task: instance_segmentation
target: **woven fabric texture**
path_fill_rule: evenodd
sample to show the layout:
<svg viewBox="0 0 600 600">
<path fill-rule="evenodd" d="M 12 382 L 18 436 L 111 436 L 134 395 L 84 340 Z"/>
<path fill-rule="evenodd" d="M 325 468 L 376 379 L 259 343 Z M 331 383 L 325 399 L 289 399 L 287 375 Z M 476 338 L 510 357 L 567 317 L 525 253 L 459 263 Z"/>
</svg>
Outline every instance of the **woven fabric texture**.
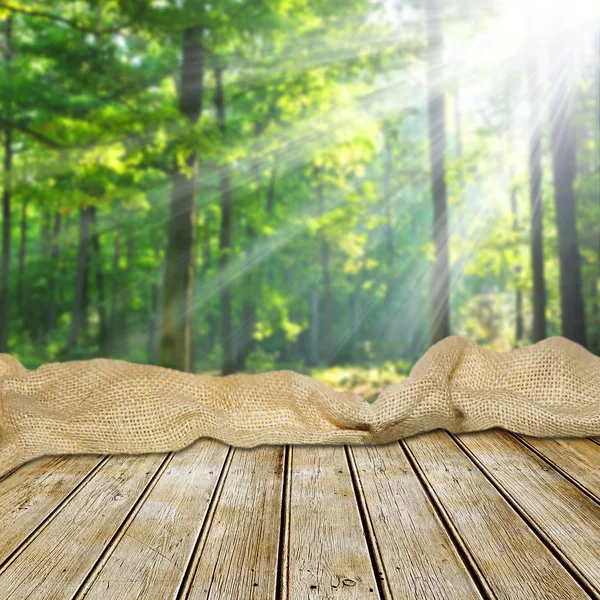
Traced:
<svg viewBox="0 0 600 600">
<path fill-rule="evenodd" d="M 525 348 L 506 353 L 490 352 L 464 337 L 449 337 L 435 345 L 417 362 L 408 378 L 386 388 L 372 405 L 353 392 L 337 392 L 325 384 L 289 370 L 215 377 L 190 374 L 163 368 L 106 359 L 47 364 L 29 372 L 13 357 L 0 353 L 0 476 L 36 457 L 53 454 L 166 452 L 182 449 L 200 437 L 211 437 L 236 446 L 248 447 L 267 444 L 385 443 L 440 427 L 454 433 L 499 428 L 539 437 L 578 437 L 600 435 L 600 358 L 564 338 L 555 337 Z"/>
</svg>

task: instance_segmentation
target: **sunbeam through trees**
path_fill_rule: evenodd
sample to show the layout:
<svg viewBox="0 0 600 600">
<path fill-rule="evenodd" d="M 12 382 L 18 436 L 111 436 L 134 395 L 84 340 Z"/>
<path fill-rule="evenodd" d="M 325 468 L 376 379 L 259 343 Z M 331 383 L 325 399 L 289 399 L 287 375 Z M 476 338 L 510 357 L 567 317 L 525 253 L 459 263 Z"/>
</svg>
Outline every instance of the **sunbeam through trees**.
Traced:
<svg viewBox="0 0 600 600">
<path fill-rule="evenodd" d="M 230 373 L 281 368 L 334 370 L 344 365 L 406 372 L 431 344 L 453 334 L 466 335 L 485 347 L 504 351 L 560 334 L 600 354 L 600 11 L 595 3 L 524 0 L 352 0 L 338 1 L 282 0 L 263 2 L 172 0 L 90 0 L 35 2 L 0 1 L 0 124 L 2 164 L 2 254 L 0 276 L 0 351 L 12 353 L 29 368 L 48 361 L 105 356 L 193 371 Z"/>
</svg>

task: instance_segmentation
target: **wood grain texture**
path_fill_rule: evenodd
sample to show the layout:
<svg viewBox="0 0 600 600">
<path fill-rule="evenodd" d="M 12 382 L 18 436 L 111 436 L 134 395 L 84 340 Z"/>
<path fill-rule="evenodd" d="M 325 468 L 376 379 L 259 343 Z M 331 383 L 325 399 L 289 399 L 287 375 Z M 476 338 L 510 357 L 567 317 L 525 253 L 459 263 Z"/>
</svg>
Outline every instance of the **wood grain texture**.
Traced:
<svg viewBox="0 0 600 600">
<path fill-rule="evenodd" d="M 143 456 L 113 456 L 9 566 L 0 576 L 0 597 L 6 600 L 38 599 L 43 600 L 64 600 L 74 594 L 163 461 L 164 455 L 147 455 Z"/>
<path fill-rule="evenodd" d="M 217 600 L 243 599 L 266 600 L 274 598 L 276 592 L 283 477 L 283 447 L 260 447 L 253 449 L 236 449 L 205 541 L 198 549 L 199 554 L 189 592 L 190 600 L 204 599 Z"/>
<path fill-rule="evenodd" d="M 361 600 L 378 598 L 378 589 L 356 499 L 344 448 L 319 446 L 309 447 L 293 447 L 291 463 L 291 474 L 288 571 L 287 575 L 289 599 L 306 599 L 323 600 L 343 598 Z"/>
<path fill-rule="evenodd" d="M 177 454 L 115 457 L 80 456 L 39 459 L 0 480 L 0 599 L 131 599 L 280 600 L 445 598 L 558 599 L 600 598 L 600 506 L 597 501 L 600 445 L 592 440 L 523 438 L 497 430 L 457 436 L 438 431 L 386 446 L 340 446 L 264 447 L 251 450 L 233 449 L 206 439 Z"/>
<path fill-rule="evenodd" d="M 588 439 L 548 439 L 517 435 L 516 437 L 530 446 L 541 455 L 550 463 L 593 496 L 600 502 L 600 446 Z"/>
<path fill-rule="evenodd" d="M 201 440 L 175 455 L 147 498 L 129 527 L 117 541 L 114 550 L 96 570 L 90 583 L 77 594 L 88 599 L 106 600 L 108 594 L 112 600 L 175 598 L 182 580 L 193 549 L 205 519 L 208 507 L 228 451 L 228 447 L 214 440 Z"/>
<path fill-rule="evenodd" d="M 525 448 L 511 435 L 501 431 L 492 431 L 485 434 L 465 434 L 458 437 L 459 441 L 472 455 L 489 476 L 523 513 L 529 523 L 562 560 L 574 570 L 576 575 L 591 585 L 595 593 L 600 595 L 600 507 L 592 500 L 534 454 Z"/>
<path fill-rule="evenodd" d="M 511 507 L 505 501 L 495 488 L 446 433 L 442 431 L 435 432 L 410 438 L 403 443 L 423 474 L 425 481 L 444 508 L 474 561 L 497 598 L 509 600 L 554 599 L 558 598 L 581 599 L 589 597 L 555 557 Z M 516 448 L 504 458 L 517 470 L 523 462 L 523 449 Z M 483 453 L 493 432 L 480 433 L 480 448 Z"/>
<path fill-rule="evenodd" d="M 4 563 L 17 548 L 56 513 L 57 509 L 93 470 L 102 461 L 100 456 L 81 456 L 79 457 L 59 457 L 39 459 L 22 467 L 0 482 L 0 573 Z"/>
<path fill-rule="evenodd" d="M 402 450 L 398 443 L 382 446 L 351 447 L 350 452 L 356 464 L 361 486 L 389 585 L 394 596 L 400 598 L 425 598 L 445 600 L 454 597 L 466 600 L 482 597 L 459 554 Z"/>
</svg>

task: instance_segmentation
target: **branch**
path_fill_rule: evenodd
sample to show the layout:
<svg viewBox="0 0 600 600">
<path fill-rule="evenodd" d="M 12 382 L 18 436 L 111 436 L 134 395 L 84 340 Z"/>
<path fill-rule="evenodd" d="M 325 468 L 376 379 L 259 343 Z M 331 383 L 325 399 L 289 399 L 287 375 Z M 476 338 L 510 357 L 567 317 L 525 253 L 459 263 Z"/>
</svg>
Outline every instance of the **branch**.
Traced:
<svg viewBox="0 0 600 600">
<path fill-rule="evenodd" d="M 28 128 L 16 122 L 11 121 L 4 118 L 0 116 L 0 124 L 4 125 L 5 127 L 15 129 L 32 137 L 45 145 L 54 149 L 66 149 L 66 147 L 60 144 L 54 140 L 42 134 Z"/>
<path fill-rule="evenodd" d="M 5 2 L 0 2 L 0 8 L 4 8 L 9 10 L 12 12 L 34 17 L 44 18 L 65 24 L 75 29 L 84 33 L 91 33 L 99 35 L 114 33 L 116 33 L 128 25 L 122 25 L 122 26 L 99 31 L 94 27 L 87 27 L 78 23 L 77 21 L 56 15 L 49 12 L 18 7 Z"/>
</svg>

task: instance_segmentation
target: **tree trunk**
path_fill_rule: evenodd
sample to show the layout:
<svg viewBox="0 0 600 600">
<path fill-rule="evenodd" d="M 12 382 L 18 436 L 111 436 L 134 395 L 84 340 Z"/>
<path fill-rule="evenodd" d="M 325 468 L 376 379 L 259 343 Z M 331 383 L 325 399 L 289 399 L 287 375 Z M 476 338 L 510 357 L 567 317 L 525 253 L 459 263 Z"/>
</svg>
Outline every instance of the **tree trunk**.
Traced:
<svg viewBox="0 0 600 600">
<path fill-rule="evenodd" d="M 439 0 L 426 0 L 428 51 L 428 114 L 429 146 L 434 219 L 433 224 L 433 239 L 435 247 L 435 258 L 432 270 L 431 297 L 431 340 L 433 344 L 450 335 L 450 279 L 449 268 L 447 195 L 445 175 L 445 148 L 446 144 L 444 84 L 442 74 L 443 62 L 442 47 L 441 12 Z"/>
<path fill-rule="evenodd" d="M 530 217 L 530 229 L 533 288 L 533 326 L 532 339 L 534 343 L 544 339 L 546 335 L 546 298 L 544 268 L 543 245 L 542 167 L 541 160 L 541 125 L 540 120 L 541 108 L 539 84 L 537 70 L 537 61 L 535 44 L 530 39 L 527 54 L 527 75 L 529 103 L 529 121 L 530 125 L 529 140 Z"/>
<path fill-rule="evenodd" d="M 515 268 L 515 342 L 517 346 L 523 340 L 524 332 L 523 303 L 523 296 L 521 288 L 522 272 L 523 271 L 520 259 L 520 247 L 521 243 L 517 189 L 515 185 L 515 166 L 513 158 L 509 156 L 508 175 L 510 190 L 510 205 L 512 217 L 512 230 L 515 235 L 515 241 L 517 261 Z M 506 110 L 511 123 L 515 117 L 512 99 L 511 81 L 507 78 L 505 85 L 505 94 Z M 515 144 L 512 130 L 509 124 L 508 139 L 508 144 L 512 148 Z"/>
<path fill-rule="evenodd" d="M 11 230 L 11 195 L 12 191 L 11 187 L 12 165 L 12 129 L 8 125 L 5 130 L 4 159 L 4 183 L 2 209 L 3 213 L 2 275 L 0 293 L 0 352 L 8 352 L 9 314 L 9 280 L 10 276 Z"/>
<path fill-rule="evenodd" d="M 57 304 L 57 269 L 60 253 L 59 240 L 61 229 L 61 215 L 58 209 L 55 215 L 51 247 L 51 257 L 53 267 L 50 272 L 48 319 L 46 337 L 46 344 L 48 344 L 56 322 Z"/>
<path fill-rule="evenodd" d="M 90 209 L 91 240 L 92 246 L 95 256 L 95 279 L 97 298 L 97 307 L 99 322 L 98 346 L 99 356 L 108 356 L 108 331 L 105 300 L 105 291 L 104 276 L 102 266 L 102 259 L 98 227 L 97 208 L 91 205 Z"/>
<path fill-rule="evenodd" d="M 159 340 L 160 328 L 160 292 L 162 285 L 162 278 L 152 282 L 150 292 L 151 302 L 149 320 L 150 323 L 148 339 L 148 357 L 150 364 L 155 364 L 158 359 Z M 157 265 L 160 265 L 160 244 L 157 243 L 155 247 L 155 257 Z"/>
<path fill-rule="evenodd" d="M 310 366 L 318 366 L 320 359 L 320 349 L 319 345 L 320 331 L 319 322 L 320 324 L 319 301 L 319 293 L 317 289 L 313 289 L 311 296 L 311 311 L 310 334 Z"/>
<path fill-rule="evenodd" d="M 77 349 L 80 333 L 83 327 L 85 306 L 84 303 L 84 297 L 86 282 L 88 255 L 89 227 L 89 212 L 88 207 L 81 207 L 80 212 L 79 245 L 75 280 L 74 295 L 68 352 L 70 357 L 74 356 Z"/>
<path fill-rule="evenodd" d="M 273 164 L 270 175 L 266 198 L 266 211 L 268 215 L 272 214 L 274 206 L 276 188 L 277 168 L 277 157 L 275 156 L 273 160 Z"/>
<path fill-rule="evenodd" d="M 17 300 L 18 305 L 22 307 L 24 296 L 24 277 L 26 253 L 27 233 L 27 209 L 28 203 L 26 199 L 22 203 L 22 208 L 20 224 L 20 239 L 19 246 L 18 269 Z"/>
<path fill-rule="evenodd" d="M 562 336 L 586 347 L 585 312 L 582 291 L 581 269 L 576 222 L 576 202 L 573 186 L 576 170 L 576 159 L 574 109 L 576 86 L 574 79 L 574 42 L 569 34 L 557 33 L 556 38 L 558 53 L 552 52 L 551 61 L 551 87 L 554 91 L 550 96 L 550 117 L 555 209 L 557 221 L 562 325 Z"/>
<path fill-rule="evenodd" d="M 330 365 L 333 359 L 333 302 L 330 275 L 330 247 L 325 233 L 322 228 L 321 233 L 321 265 L 323 276 L 323 290 L 325 333 L 325 342 L 326 364 Z M 325 202 L 323 184 L 319 180 L 317 188 L 319 207 L 319 216 L 322 217 L 325 212 Z"/>
<path fill-rule="evenodd" d="M 591 319 L 590 328 L 593 333 L 592 338 L 590 341 L 590 349 L 597 354 L 600 354 L 600 301 L 599 297 L 600 293 L 599 280 L 598 274 L 593 273 L 590 278 L 589 283 L 589 291 L 591 299 Z"/>
<path fill-rule="evenodd" d="M 356 278 L 351 303 L 351 313 L 352 317 L 351 326 L 351 345 L 351 358 L 352 362 L 357 363 L 360 355 L 359 350 L 359 346 L 362 341 L 362 280 L 361 273 L 358 273 Z"/>
<path fill-rule="evenodd" d="M 517 343 L 523 341 L 524 331 L 523 308 L 523 299 L 520 287 L 522 272 L 522 267 L 520 263 L 515 268 L 516 289 L 515 296 L 515 339 Z M 519 234 L 520 231 L 518 215 L 518 202 L 516 190 L 513 185 L 510 198 L 511 202 L 511 209 L 513 220 L 512 228 L 515 234 Z M 517 245 L 519 245 L 521 241 L 517 240 Z"/>
<path fill-rule="evenodd" d="M 219 268 L 221 275 L 226 274 L 230 259 L 230 254 L 232 250 L 232 206 L 230 172 L 228 164 L 222 164 L 220 168 L 221 212 Z M 221 308 L 221 342 L 222 350 L 221 371 L 224 376 L 235 372 L 236 367 L 233 349 L 232 306 L 230 283 L 225 281 L 221 287 L 219 295 Z M 215 101 L 220 132 L 225 138 L 226 130 L 225 103 L 222 76 L 222 69 L 219 65 L 215 70 L 216 87 L 215 94 Z"/>
<path fill-rule="evenodd" d="M 409 360 L 412 360 L 414 356 L 418 353 L 418 349 L 416 345 L 419 335 L 419 325 L 421 321 L 418 308 L 417 295 L 419 291 L 415 285 L 414 288 L 408 295 L 408 304 L 407 308 L 408 318 L 408 332 L 407 330 L 408 354 Z M 411 215 L 412 220 L 411 227 L 412 250 L 410 260 L 415 264 L 414 254 L 418 253 L 419 241 L 419 230 L 417 216 L 414 211 Z"/>
<path fill-rule="evenodd" d="M 391 191 L 390 186 L 392 162 L 390 143 L 387 134 L 385 138 L 384 155 L 384 203 L 386 220 L 385 231 L 386 242 L 388 258 L 388 279 L 386 287 L 385 303 L 386 317 L 386 339 L 390 344 L 395 339 L 394 332 L 392 325 L 394 321 L 393 308 L 393 301 L 394 283 L 397 279 L 395 271 L 396 269 L 396 254 L 392 219 L 393 219 L 391 200 Z"/>
<path fill-rule="evenodd" d="M 454 114 L 456 133 L 456 156 L 458 160 L 462 160 L 463 154 L 462 127 L 462 123 L 460 105 L 460 90 L 458 86 L 457 87 L 454 98 Z M 465 187 L 464 175 L 462 165 L 460 165 L 458 171 L 459 187 L 462 193 Z"/>
<path fill-rule="evenodd" d="M 2 244 L 2 257 L 0 291 L 0 352 L 8 353 L 9 317 L 9 297 L 10 291 L 9 280 L 10 276 L 11 232 L 11 211 L 13 147 L 12 142 L 12 129 L 10 125 L 5 126 L 3 171 L 4 181 L 2 199 L 2 210 L 3 220 L 2 233 L 3 237 Z M 10 15 L 6 21 L 5 37 L 6 41 L 5 60 L 9 69 L 12 57 L 12 19 Z M 10 116 L 10 107 L 7 107 L 7 112 Z"/>
<path fill-rule="evenodd" d="M 191 326 L 194 270 L 195 218 L 195 199 L 197 183 L 197 152 L 192 150 L 186 159 L 186 166 L 191 172 L 190 176 L 180 170 L 173 175 L 167 236 L 165 292 L 161 332 L 160 365 L 185 371 L 189 370 L 190 362 Z M 203 97 L 204 57 L 204 48 L 201 41 L 203 29 L 199 24 L 184 29 L 182 72 L 179 100 L 179 109 L 191 125 L 195 125 L 201 114 Z"/>
<path fill-rule="evenodd" d="M 118 354 L 120 350 L 118 330 L 119 324 L 120 295 L 119 288 L 119 278 L 121 251 L 121 232 L 116 230 L 114 242 L 113 261 L 111 277 L 111 304 L 110 327 L 110 344 L 111 354 Z"/>
</svg>

